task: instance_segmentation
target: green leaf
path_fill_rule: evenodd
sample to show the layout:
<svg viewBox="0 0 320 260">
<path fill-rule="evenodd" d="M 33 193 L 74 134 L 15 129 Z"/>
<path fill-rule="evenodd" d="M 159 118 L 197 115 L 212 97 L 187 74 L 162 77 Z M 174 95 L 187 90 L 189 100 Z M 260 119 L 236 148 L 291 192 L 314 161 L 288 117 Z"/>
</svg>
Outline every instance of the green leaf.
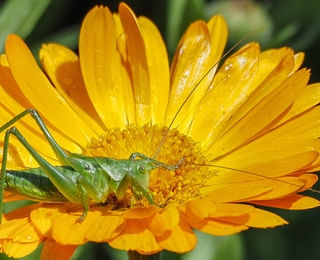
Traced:
<svg viewBox="0 0 320 260">
<path fill-rule="evenodd" d="M 45 11 L 49 4 L 50 4 L 51 0 L 40 0 L 42 1 L 34 0 L 6 0 L 0 7 L 0 51 L 3 52 L 4 48 L 5 40 L 10 33 L 14 33 L 18 35 L 22 38 L 26 38 L 33 29 L 40 18 Z"/>
<path fill-rule="evenodd" d="M 244 255 L 242 238 L 239 234 L 221 237 L 214 236 L 195 230 L 198 240 L 196 248 L 190 252 L 183 255 L 181 259 L 184 260 L 202 259 L 211 260 L 223 260 L 228 259 L 239 260 L 244 259 Z"/>
<path fill-rule="evenodd" d="M 168 9 L 166 31 L 166 44 L 168 48 L 170 57 L 172 57 L 174 52 L 181 37 L 183 33 L 190 24 L 192 22 L 196 20 L 204 18 L 204 12 L 203 12 L 205 4 L 205 0 L 177 0 L 175 1 L 168 1 Z"/>
</svg>

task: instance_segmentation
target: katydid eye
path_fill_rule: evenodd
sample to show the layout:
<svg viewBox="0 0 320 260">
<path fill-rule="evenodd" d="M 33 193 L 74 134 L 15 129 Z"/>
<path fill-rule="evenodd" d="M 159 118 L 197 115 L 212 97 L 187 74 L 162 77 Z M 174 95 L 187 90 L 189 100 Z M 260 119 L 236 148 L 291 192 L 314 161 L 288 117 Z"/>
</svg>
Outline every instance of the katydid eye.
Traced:
<svg viewBox="0 0 320 260">
<path fill-rule="evenodd" d="M 146 171 L 146 169 L 144 165 L 139 165 L 138 169 L 140 173 L 144 174 Z"/>
</svg>

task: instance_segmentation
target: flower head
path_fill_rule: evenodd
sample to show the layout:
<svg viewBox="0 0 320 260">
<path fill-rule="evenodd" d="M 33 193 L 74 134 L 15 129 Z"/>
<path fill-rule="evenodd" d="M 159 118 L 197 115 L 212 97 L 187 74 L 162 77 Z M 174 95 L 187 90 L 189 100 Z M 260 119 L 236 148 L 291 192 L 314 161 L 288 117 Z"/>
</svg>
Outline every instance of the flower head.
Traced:
<svg viewBox="0 0 320 260">
<path fill-rule="evenodd" d="M 305 69 L 298 70 L 303 60 L 303 54 L 284 48 L 261 52 L 257 43 L 246 45 L 226 60 L 218 71 L 217 67 L 227 39 L 227 26 L 222 16 L 215 16 L 208 23 L 198 21 L 190 25 L 180 42 L 170 69 L 164 44 L 156 27 L 145 17 L 137 18 L 125 3 L 119 5 L 119 14 L 111 14 L 107 8 L 96 7 L 87 14 L 81 29 L 78 56 L 67 48 L 54 44 L 43 45 L 39 55 L 46 74 L 40 69 L 23 41 L 16 35 L 9 36 L 6 45 L 6 54 L 1 57 L 0 75 L 1 107 L 1 122 L 5 123 L 27 108 L 37 109 L 57 143 L 66 151 L 93 157 L 128 159 L 132 153 L 139 152 L 167 165 L 175 165 L 184 158 L 183 163 L 173 171 L 161 166 L 149 172 L 148 192 L 154 202 L 153 206 L 142 193 L 140 200 L 135 195 L 130 185 L 121 198 L 110 192 L 103 205 L 91 205 L 83 222 L 76 222 L 83 212 L 82 204 L 66 203 L 40 203 L 19 209 L 4 215 L 0 231 L 1 250 L 14 257 L 26 255 L 44 242 L 42 257 L 48 260 L 53 249 L 55 258 L 70 257 L 77 246 L 89 241 L 109 243 L 114 248 L 137 251 L 142 254 L 153 254 L 164 249 L 181 253 L 191 250 L 197 244 L 193 228 L 215 235 L 230 235 L 252 227 L 263 228 L 279 226 L 288 223 L 276 214 L 254 207 L 258 205 L 289 209 L 305 209 L 319 206 L 318 200 L 297 193 L 311 188 L 318 178 L 309 172 L 319 170 L 320 130 L 320 108 L 315 106 L 320 100 L 320 84 L 308 85 L 309 71 Z M 54 166 L 62 165 L 39 129 L 32 117 L 26 117 L 14 124 L 38 153 Z M 16 170 L 39 167 L 34 159 L 15 138 L 11 138 L 7 169 Z M 13 194 L 6 194 L 6 199 L 10 199 Z"/>
</svg>

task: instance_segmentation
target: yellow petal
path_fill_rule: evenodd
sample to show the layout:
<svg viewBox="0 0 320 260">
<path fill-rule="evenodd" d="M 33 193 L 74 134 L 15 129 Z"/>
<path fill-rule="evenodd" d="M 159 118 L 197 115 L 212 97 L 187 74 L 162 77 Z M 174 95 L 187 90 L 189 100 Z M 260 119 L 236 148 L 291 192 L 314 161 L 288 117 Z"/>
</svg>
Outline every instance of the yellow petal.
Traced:
<svg viewBox="0 0 320 260">
<path fill-rule="evenodd" d="M 127 39 L 127 47 L 129 62 L 131 73 L 134 91 L 134 95 L 136 108 L 136 121 L 138 125 L 143 125 L 150 121 L 152 112 L 151 107 L 151 100 L 152 94 L 150 86 L 150 78 L 145 44 L 143 39 L 142 34 L 135 16 L 131 10 L 124 4 L 119 4 L 119 12 L 122 26 Z"/>
<path fill-rule="evenodd" d="M 98 134 L 102 133 L 104 126 L 95 110 L 89 97 L 82 77 L 79 59 L 75 53 L 66 47 L 56 44 L 48 44 L 46 45 L 42 45 L 40 52 L 40 59 L 43 67 L 46 73 L 57 90 L 60 94 L 80 117 Z"/>
<path fill-rule="evenodd" d="M 146 54 L 148 65 L 148 70 L 150 83 L 151 93 L 151 124 L 158 124 L 162 125 L 164 123 L 165 113 L 169 97 L 169 72 L 168 55 L 165 46 L 161 37 L 160 33 L 155 26 L 149 19 L 143 17 L 139 17 L 138 21 L 142 36 L 144 41 Z"/>
<path fill-rule="evenodd" d="M 90 98 L 95 108 L 101 119 L 107 127 L 123 127 L 127 123 L 125 111 L 124 107 L 123 92 L 130 91 L 130 86 L 127 87 L 122 84 L 120 70 L 121 70 L 120 57 L 119 53 L 116 48 L 116 35 L 115 24 L 112 15 L 108 8 L 96 7 L 88 13 L 83 22 L 80 33 L 79 48 L 81 68 L 85 84 Z"/>
<path fill-rule="evenodd" d="M 272 188 L 272 180 L 254 180 L 254 181 L 238 183 L 234 184 L 230 183 L 223 183 L 226 185 L 219 185 L 215 186 L 214 184 L 205 188 L 201 188 L 200 193 L 204 195 L 204 196 L 208 194 L 207 199 L 211 199 L 212 201 L 220 203 L 224 202 L 245 201 L 252 197 L 268 191 Z"/>
<path fill-rule="evenodd" d="M 278 124 L 280 124 L 299 114 L 320 103 L 320 95 L 318 94 L 320 91 L 320 84 L 316 83 L 318 84 L 314 84 L 306 86 L 302 93 L 297 97 L 289 111 L 285 116 Z"/>
<path fill-rule="evenodd" d="M 178 115 L 173 125 L 174 126 L 180 125 L 182 120 L 187 115 L 184 125 L 178 129 L 182 131 L 187 128 L 194 113 L 189 113 L 199 102 L 208 88 L 209 86 L 208 82 L 212 81 L 213 73 L 212 73 L 204 80 L 197 86 L 206 73 L 209 70 L 209 62 L 215 62 L 208 59 L 212 50 L 210 41 L 210 37 L 207 25 L 203 22 L 197 21 L 190 26 L 185 34 L 182 43 L 181 41 L 176 52 L 171 70 L 171 89 L 169 102 L 166 114 L 166 124 L 169 124 L 177 113 L 183 103 L 186 101 Z M 188 96 L 196 86 L 197 88 L 186 102 Z M 210 63 L 211 67 L 215 64 Z M 196 60 L 192 57 L 198 57 Z M 213 50 L 214 54 L 217 50 Z"/>
<path fill-rule="evenodd" d="M 0 124 L 3 125 L 13 118 L 15 116 L 28 108 L 32 107 L 31 103 L 28 101 L 19 88 L 10 70 L 10 68 L 1 64 L 0 67 L 0 97 L 1 95 L 0 104 L 2 113 L 0 115 Z M 26 117 L 25 119 L 19 121 L 14 124 L 37 151 L 48 157 L 54 158 L 56 157 L 53 152 L 47 141 L 44 137 L 35 121 L 30 117 Z M 18 142 L 11 138 L 9 142 L 12 142 L 12 147 L 17 147 L 15 152 L 9 149 L 10 156 L 21 157 L 16 159 L 16 165 L 33 167 L 37 166 L 31 156 Z M 1 133 L 1 140 L 3 140 L 5 132 Z M 57 160 L 55 159 L 53 164 L 57 164 Z M 23 163 L 19 163 L 19 159 L 23 161 Z M 59 142 L 62 140 L 58 138 L 57 141 Z M 27 126 L 23 122 L 21 121 L 27 122 Z M 69 148 L 74 147 L 70 146 L 65 148 Z M 10 88 L 7 87 L 9 84 Z"/>
<path fill-rule="evenodd" d="M 243 105 L 239 107 L 237 111 L 232 116 L 229 120 L 228 123 L 221 133 L 220 133 L 215 130 L 215 137 L 218 134 L 222 135 L 223 133 L 227 131 L 253 109 L 257 104 L 278 87 L 287 77 L 291 70 L 293 66 L 292 50 L 284 48 L 277 50 L 271 50 L 264 52 L 259 55 L 259 65 L 253 76 L 252 82 L 250 82 L 253 88 L 257 88 L 248 98 Z M 215 139 L 213 137 L 210 143 L 214 144 Z M 240 83 L 236 82 L 235 84 L 242 86 L 241 81 Z M 210 148 L 209 143 L 207 148 Z M 214 149 L 214 145 L 213 147 L 210 149 Z"/>
<path fill-rule="evenodd" d="M 11 240 L 9 240 L 5 242 L 3 246 L 3 250 L 9 257 L 20 258 L 25 256 L 31 253 L 39 247 L 39 245 L 44 241 L 40 240 L 29 243 L 16 243 Z"/>
<path fill-rule="evenodd" d="M 237 165 L 234 170 L 230 169 L 221 169 L 217 174 L 218 176 L 210 179 L 207 183 L 207 185 L 213 185 L 229 183 L 240 183 L 243 181 L 252 181 L 258 179 L 268 179 L 273 180 L 273 178 L 286 175 L 304 168 L 304 167 L 309 165 L 317 159 L 319 155 L 319 153 L 315 151 L 310 151 L 283 158 L 276 160 L 271 160 L 266 162 L 254 164 L 248 167 L 242 167 L 238 168 Z"/>
<path fill-rule="evenodd" d="M 294 59 L 295 63 L 294 64 L 294 68 L 292 69 L 292 73 L 298 70 L 303 62 L 305 54 L 301 52 L 299 53 L 298 53 L 294 55 Z"/>
<path fill-rule="evenodd" d="M 268 131 L 267 125 L 277 118 L 281 113 L 291 105 L 294 100 L 301 92 L 301 91 L 306 85 L 308 78 L 308 72 L 301 70 L 290 77 L 278 88 L 277 88 L 268 95 L 247 114 L 239 121 L 214 144 L 214 149 L 218 155 L 221 155 L 229 152 L 238 146 L 255 138 L 263 133 Z"/>
<path fill-rule="evenodd" d="M 257 167 L 261 168 L 264 164 L 268 170 L 268 164 L 271 163 L 269 169 L 274 168 L 271 164 L 281 164 L 281 161 L 286 162 L 297 158 L 300 162 L 295 163 L 293 168 L 289 165 L 285 164 L 280 166 L 283 169 L 287 167 L 290 169 L 298 169 L 298 168 L 313 162 L 318 156 L 316 151 L 320 149 L 320 140 L 308 138 L 292 138 L 282 139 L 280 135 L 278 139 L 272 140 L 268 135 L 268 134 L 233 152 L 231 156 L 227 156 L 214 163 L 214 165 L 228 166 L 229 168 L 247 170 L 251 167 Z M 257 170 L 251 168 L 251 171 L 257 174 L 263 174 Z M 298 158 L 301 153 L 302 159 Z"/>
<path fill-rule="evenodd" d="M 10 35 L 7 40 L 6 45 L 6 52 L 12 73 L 22 92 L 31 103 L 40 110 L 43 115 L 48 119 L 53 126 L 60 130 L 61 135 L 71 136 L 78 144 L 83 146 L 87 143 L 94 134 L 94 133 L 72 110 L 66 102 L 57 92 L 52 86 L 49 81 L 38 66 L 30 51 L 22 40 L 17 35 Z"/>
<path fill-rule="evenodd" d="M 270 50 L 260 53 L 259 58 L 259 65 L 253 76 L 254 77 L 251 83 L 256 89 L 249 97 L 246 101 L 244 105 L 240 106 L 236 113 L 232 115 L 232 117 L 228 124 L 228 128 L 224 129 L 225 132 L 230 128 L 243 117 L 251 110 L 263 99 L 282 83 L 288 76 L 293 66 L 292 50 L 286 48 L 282 48 L 277 50 Z M 241 82 L 236 84 L 242 85 Z"/>
<path fill-rule="evenodd" d="M 208 141 L 213 142 L 217 136 L 225 126 L 230 118 L 238 108 L 243 103 L 256 87 L 252 82 L 253 82 L 254 75 L 258 67 L 259 46 L 256 44 L 252 44 L 244 48 L 228 59 L 219 71 L 212 82 L 211 89 L 201 101 L 193 120 L 191 128 L 191 136 L 197 141 L 201 141 L 205 146 Z"/>
<path fill-rule="evenodd" d="M 261 139 L 268 140 L 286 139 L 307 138 L 318 138 L 320 135 L 320 106 L 316 106 L 311 108 L 297 116 L 287 121 L 280 126 L 273 130 L 265 134 Z"/>
</svg>

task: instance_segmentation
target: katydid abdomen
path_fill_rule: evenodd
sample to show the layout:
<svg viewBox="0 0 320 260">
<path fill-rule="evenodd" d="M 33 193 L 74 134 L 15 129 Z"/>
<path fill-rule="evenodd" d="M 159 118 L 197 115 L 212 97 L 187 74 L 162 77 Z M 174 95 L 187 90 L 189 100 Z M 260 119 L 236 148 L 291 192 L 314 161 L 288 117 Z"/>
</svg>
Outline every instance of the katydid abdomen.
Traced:
<svg viewBox="0 0 320 260">
<path fill-rule="evenodd" d="M 18 171 L 16 170 L 7 170 L 5 181 L 5 190 L 9 191 L 9 192 L 21 195 L 27 199 L 35 201 L 50 202 L 54 203 L 65 202 L 69 200 L 64 197 L 56 187 L 50 180 L 41 168 L 32 168 Z M 70 167 L 65 167 L 63 166 L 59 169 L 66 174 L 70 174 Z"/>
</svg>

